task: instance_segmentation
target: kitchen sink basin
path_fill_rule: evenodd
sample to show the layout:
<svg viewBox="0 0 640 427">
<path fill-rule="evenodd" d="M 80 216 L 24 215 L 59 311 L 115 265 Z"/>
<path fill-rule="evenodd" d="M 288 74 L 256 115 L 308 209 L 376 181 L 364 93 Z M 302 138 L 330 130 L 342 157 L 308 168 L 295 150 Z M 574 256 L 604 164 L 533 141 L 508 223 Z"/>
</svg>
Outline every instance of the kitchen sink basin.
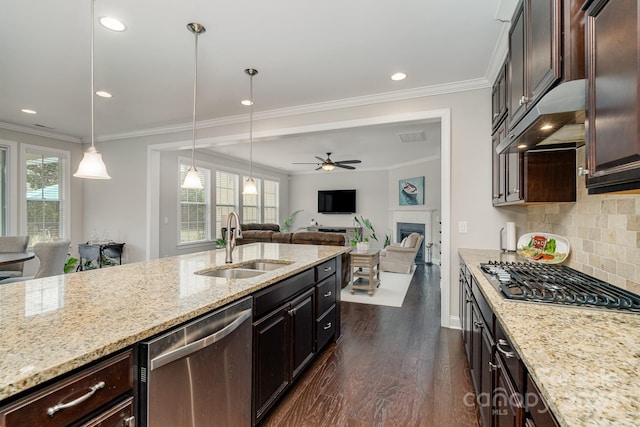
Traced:
<svg viewBox="0 0 640 427">
<path fill-rule="evenodd" d="M 194 274 L 196 274 L 208 276 L 212 277 L 229 278 L 238 279 L 249 278 L 257 276 L 265 273 L 265 271 L 257 270 L 253 269 L 231 268 L 223 268 L 219 269 L 215 269 L 199 271 Z"/>
<path fill-rule="evenodd" d="M 240 264 L 239 268 L 246 269 L 257 270 L 270 271 L 275 270 L 284 266 L 293 263 L 290 261 L 279 261 L 259 260 L 254 261 L 248 261 Z"/>
<path fill-rule="evenodd" d="M 196 271 L 195 274 L 213 277 L 238 279 L 251 278 L 293 263 L 293 261 L 275 260 L 249 260 L 232 265 L 224 265 L 207 269 Z"/>
</svg>

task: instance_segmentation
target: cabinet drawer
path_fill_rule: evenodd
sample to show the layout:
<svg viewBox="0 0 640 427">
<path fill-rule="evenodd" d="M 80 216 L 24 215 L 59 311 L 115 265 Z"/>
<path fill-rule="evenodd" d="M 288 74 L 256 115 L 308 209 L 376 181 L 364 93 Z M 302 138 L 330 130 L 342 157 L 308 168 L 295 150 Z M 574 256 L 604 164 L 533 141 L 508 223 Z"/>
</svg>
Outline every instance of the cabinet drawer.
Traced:
<svg viewBox="0 0 640 427">
<path fill-rule="evenodd" d="M 317 303 L 317 315 L 321 315 L 335 303 L 336 299 L 336 275 L 326 278 L 326 279 L 317 285 L 316 289 L 317 295 L 316 299 Z"/>
<path fill-rule="evenodd" d="M 493 336 L 494 334 L 494 329 L 493 312 L 481 291 L 480 292 L 479 286 L 475 278 L 472 275 L 471 279 L 472 285 L 472 293 L 480 311 L 485 322 L 485 325 Z"/>
<path fill-rule="evenodd" d="M 129 397 L 129 398 L 98 415 L 86 423 L 81 425 L 81 427 L 121 427 L 135 426 L 135 420 L 133 417 L 133 397 Z"/>
<path fill-rule="evenodd" d="M 0 425 L 7 427 L 18 426 L 36 426 L 49 427 L 66 426 L 79 420 L 95 410 L 122 395 L 131 391 L 133 387 L 132 351 L 130 350 L 58 382 L 15 403 L 1 410 Z M 65 404 L 70 405 L 65 408 L 60 407 Z"/>
<path fill-rule="evenodd" d="M 334 334 L 336 330 L 335 304 L 331 309 L 323 315 L 316 321 L 317 335 L 317 352 L 319 352 L 327 343 Z"/>
<path fill-rule="evenodd" d="M 516 391 L 522 393 L 524 390 L 524 380 L 525 371 L 524 366 L 517 352 L 513 347 L 502 328 L 501 324 L 496 320 L 495 340 L 496 346 L 496 352 L 504 362 L 506 370 L 514 384 Z"/>
<path fill-rule="evenodd" d="M 319 282 L 328 277 L 336 272 L 336 262 L 335 258 L 323 263 L 315 267 L 316 273 L 316 281 Z"/>
<path fill-rule="evenodd" d="M 271 311 L 275 308 L 283 304 L 294 296 L 314 285 L 314 270 L 310 269 L 299 274 L 268 287 L 256 293 L 254 297 L 254 319 L 257 319 Z"/>
</svg>

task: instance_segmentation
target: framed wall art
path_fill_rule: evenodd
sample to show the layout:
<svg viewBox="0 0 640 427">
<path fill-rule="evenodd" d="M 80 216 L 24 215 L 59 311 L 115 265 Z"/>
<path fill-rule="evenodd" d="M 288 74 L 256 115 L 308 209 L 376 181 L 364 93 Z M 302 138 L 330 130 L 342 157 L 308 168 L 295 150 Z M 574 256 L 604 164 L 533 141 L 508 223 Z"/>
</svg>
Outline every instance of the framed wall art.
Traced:
<svg viewBox="0 0 640 427">
<path fill-rule="evenodd" d="M 425 176 L 403 179 L 399 180 L 399 206 L 414 205 L 424 205 L 424 186 Z"/>
</svg>

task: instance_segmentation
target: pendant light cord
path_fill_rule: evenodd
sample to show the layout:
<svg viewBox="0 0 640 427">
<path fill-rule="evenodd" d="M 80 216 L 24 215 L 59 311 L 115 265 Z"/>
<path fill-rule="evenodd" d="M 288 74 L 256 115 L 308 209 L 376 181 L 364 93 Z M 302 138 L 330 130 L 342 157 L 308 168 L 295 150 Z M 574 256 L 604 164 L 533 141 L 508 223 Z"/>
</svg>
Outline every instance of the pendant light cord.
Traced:
<svg viewBox="0 0 640 427">
<path fill-rule="evenodd" d="M 252 150 L 253 141 L 252 135 L 253 113 L 253 73 L 250 76 L 250 124 L 249 128 L 250 140 L 250 177 L 253 182 L 253 166 L 252 156 L 253 148 Z"/>
<path fill-rule="evenodd" d="M 194 64 L 194 75 L 193 98 L 193 113 L 192 136 L 192 168 L 196 171 L 195 164 L 195 152 L 196 130 L 196 110 L 197 78 L 198 46 L 198 42 L 199 34 L 196 30 L 195 35 L 195 41 Z"/>
<path fill-rule="evenodd" d="M 91 81 L 91 144 L 92 148 L 95 148 L 94 140 L 95 138 L 95 129 L 94 118 L 95 114 L 94 83 L 94 20 L 94 16 L 95 0 L 92 0 L 91 7 L 91 77 L 90 75 Z"/>
</svg>

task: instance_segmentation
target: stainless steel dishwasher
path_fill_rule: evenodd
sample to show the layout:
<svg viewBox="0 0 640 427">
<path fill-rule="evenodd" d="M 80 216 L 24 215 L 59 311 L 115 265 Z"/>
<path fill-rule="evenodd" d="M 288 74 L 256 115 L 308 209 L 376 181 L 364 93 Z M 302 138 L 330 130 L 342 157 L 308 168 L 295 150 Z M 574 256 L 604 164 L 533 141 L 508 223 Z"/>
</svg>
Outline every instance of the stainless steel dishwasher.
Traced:
<svg viewBox="0 0 640 427">
<path fill-rule="evenodd" d="M 252 298 L 248 297 L 151 340 L 141 343 L 139 376 L 140 386 L 140 411 L 141 425 L 151 427 L 178 427 L 251 426 L 252 324 Z"/>
</svg>

